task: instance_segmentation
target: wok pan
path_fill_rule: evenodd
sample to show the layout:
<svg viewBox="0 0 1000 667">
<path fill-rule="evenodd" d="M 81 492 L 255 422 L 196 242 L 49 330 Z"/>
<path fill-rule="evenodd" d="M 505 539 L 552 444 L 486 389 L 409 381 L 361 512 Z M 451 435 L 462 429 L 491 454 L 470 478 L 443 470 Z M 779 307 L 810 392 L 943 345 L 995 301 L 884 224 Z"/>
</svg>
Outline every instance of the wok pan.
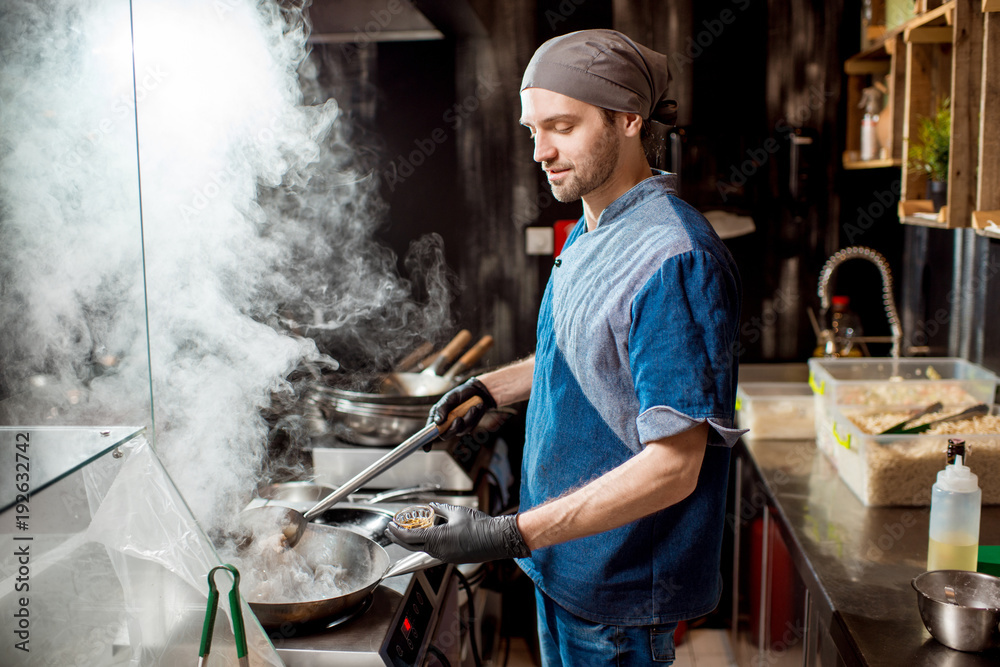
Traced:
<svg viewBox="0 0 1000 667">
<path fill-rule="evenodd" d="M 309 553 L 330 553 L 332 562 L 341 564 L 346 571 L 341 584 L 342 594 L 324 599 L 307 599 L 285 602 L 256 601 L 251 591 L 245 593 L 248 602 L 262 626 L 269 628 L 279 627 L 286 623 L 307 624 L 345 613 L 359 606 L 384 579 L 421 570 L 442 563 L 424 552 L 416 552 L 392 564 L 385 549 L 370 539 L 345 529 L 311 523 L 296 549 L 309 561 Z"/>
</svg>

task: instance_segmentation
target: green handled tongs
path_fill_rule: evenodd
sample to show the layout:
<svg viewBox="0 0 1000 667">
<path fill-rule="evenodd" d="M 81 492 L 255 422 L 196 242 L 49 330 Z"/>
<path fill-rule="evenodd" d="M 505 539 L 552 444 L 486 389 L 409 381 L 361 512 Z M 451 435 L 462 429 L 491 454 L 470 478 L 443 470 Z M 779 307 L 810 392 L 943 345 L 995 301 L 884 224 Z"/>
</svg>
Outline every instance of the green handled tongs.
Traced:
<svg viewBox="0 0 1000 667">
<path fill-rule="evenodd" d="M 923 409 L 913 412 L 904 420 L 878 433 L 878 435 L 891 435 L 903 433 L 907 426 L 909 424 L 915 420 L 928 414 L 935 413 L 941 410 L 943 406 L 941 402 L 936 402 L 931 405 Z"/>
<path fill-rule="evenodd" d="M 985 415 L 990 413 L 990 406 L 986 404 L 978 404 L 956 414 L 951 415 L 917 426 L 902 430 L 901 433 L 909 435 L 923 433 L 938 424 L 953 421 L 958 421 L 971 418 L 976 416 Z"/>
<path fill-rule="evenodd" d="M 210 652 L 213 632 L 218 608 L 219 593 L 214 580 L 215 571 L 225 569 L 233 575 L 233 583 L 229 595 L 230 608 L 239 667 L 249 667 L 247 645 L 239 593 L 239 572 L 233 565 L 225 564 L 211 569 L 208 574 L 209 594 L 199 653 L 199 667 L 203 667 L 206 659 Z"/>
</svg>

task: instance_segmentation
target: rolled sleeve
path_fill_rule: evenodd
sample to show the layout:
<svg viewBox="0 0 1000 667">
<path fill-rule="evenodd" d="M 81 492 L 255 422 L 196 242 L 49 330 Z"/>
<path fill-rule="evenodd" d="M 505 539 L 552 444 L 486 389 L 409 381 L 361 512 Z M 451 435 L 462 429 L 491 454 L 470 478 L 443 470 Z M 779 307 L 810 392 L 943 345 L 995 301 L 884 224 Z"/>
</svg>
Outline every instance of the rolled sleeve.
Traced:
<svg viewBox="0 0 1000 667">
<path fill-rule="evenodd" d="M 688 430 L 703 423 L 707 423 L 710 427 L 708 444 L 732 447 L 747 430 L 732 428 L 732 420 L 721 420 L 713 418 L 697 419 L 666 406 L 660 406 L 648 410 L 639 415 L 636 421 L 641 443 L 645 444 L 673 436 Z"/>
<path fill-rule="evenodd" d="M 636 423 L 642 444 L 680 433 L 706 421 L 712 427 L 709 444 L 732 446 L 744 431 L 733 429 L 737 369 L 736 344 L 739 316 L 738 281 L 728 268 L 708 252 L 691 251 L 668 258 L 637 295 L 633 303 L 633 317 L 629 340 L 629 353 L 636 395 L 641 406 Z"/>
</svg>

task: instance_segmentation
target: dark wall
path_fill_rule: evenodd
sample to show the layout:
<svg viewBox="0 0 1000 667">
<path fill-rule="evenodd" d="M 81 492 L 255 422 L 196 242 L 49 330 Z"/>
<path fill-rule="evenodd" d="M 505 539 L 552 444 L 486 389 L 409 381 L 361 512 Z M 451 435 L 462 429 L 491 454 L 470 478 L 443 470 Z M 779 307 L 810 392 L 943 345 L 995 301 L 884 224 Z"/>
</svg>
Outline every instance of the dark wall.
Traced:
<svg viewBox="0 0 1000 667">
<path fill-rule="evenodd" d="M 977 340 L 969 356 L 1000 375 L 1000 241 L 981 238 L 975 240 L 978 250 L 984 259 L 975 268 L 975 287 L 981 295 L 978 311 L 973 317 L 973 321 L 980 323 L 978 327 L 973 327 L 972 336 Z"/>
<path fill-rule="evenodd" d="M 580 216 L 580 205 L 555 202 L 531 156 L 531 141 L 518 123 L 520 77 L 535 48 L 549 37 L 584 28 L 615 27 L 669 56 L 680 110 L 682 196 L 701 210 L 721 209 L 753 218 L 756 232 L 726 241 L 741 270 L 744 288 L 741 359 L 745 362 L 805 360 L 816 346 L 807 311 L 819 312 L 818 275 L 826 259 L 842 246 L 865 245 L 883 253 L 891 267 L 909 346 L 927 346 L 935 353 L 963 353 L 997 363 L 997 269 L 997 243 L 981 239 L 972 266 L 955 267 L 955 257 L 971 244 L 958 233 L 901 226 L 896 216 L 899 170 L 843 171 L 840 158 L 845 134 L 844 59 L 859 50 L 860 0 L 813 3 L 805 0 L 662 2 L 654 0 L 468 1 L 481 30 L 450 35 L 444 41 L 377 43 L 346 70 L 355 79 L 343 93 L 353 104 L 360 134 L 378 171 L 415 154 L 421 161 L 404 180 L 382 183 L 390 211 L 379 235 L 402 258 L 413 240 L 431 232 L 442 235 L 447 263 L 455 272 L 452 329 L 462 326 L 497 338 L 486 364 L 506 363 L 533 351 L 537 309 L 552 260 L 524 253 L 524 229 Z M 834 273 L 833 293 L 849 295 L 869 335 L 888 335 L 879 275 L 874 266 L 855 259 Z M 941 327 L 933 318 L 954 294 L 955 271 L 980 272 L 982 287 L 974 296 L 962 295 L 963 316 L 985 323 L 982 331 L 960 331 L 957 321 Z M 873 347 L 873 354 L 886 354 L 889 346 Z"/>
<path fill-rule="evenodd" d="M 492 313 L 483 305 L 460 300 L 464 315 L 478 306 L 481 326 L 513 339 L 501 361 L 530 352 L 534 342 L 534 315 L 552 260 L 523 256 L 523 227 L 579 217 L 580 206 L 555 203 L 530 155 L 530 142 L 516 123 L 519 111 L 517 87 L 524 66 L 536 46 L 554 35 L 585 28 L 612 27 L 637 35 L 649 46 L 668 54 L 676 85 L 683 147 L 682 196 L 701 210 L 717 208 L 753 217 L 758 231 L 752 235 L 727 241 L 744 274 L 744 360 L 803 359 L 812 351 L 815 341 L 802 306 L 813 292 L 821 264 L 835 248 L 826 223 L 839 212 L 833 173 L 839 158 L 840 53 L 856 50 L 856 45 L 842 44 L 842 3 L 815 5 L 799 0 L 768 4 L 759 2 L 663 3 L 635 0 L 607 2 L 474 3 L 490 36 L 469 46 L 477 68 L 465 70 L 480 75 L 484 65 L 496 67 L 506 92 L 496 117 L 477 116 L 469 130 L 473 145 L 501 157 L 480 174 L 474 155 L 459 172 L 474 179 L 468 206 L 476 208 L 475 194 L 480 191 L 490 204 L 476 219 L 481 240 L 462 272 L 474 299 L 493 299 Z M 791 134 L 797 130 L 819 137 L 804 170 L 808 188 L 792 203 L 787 189 Z"/>
</svg>

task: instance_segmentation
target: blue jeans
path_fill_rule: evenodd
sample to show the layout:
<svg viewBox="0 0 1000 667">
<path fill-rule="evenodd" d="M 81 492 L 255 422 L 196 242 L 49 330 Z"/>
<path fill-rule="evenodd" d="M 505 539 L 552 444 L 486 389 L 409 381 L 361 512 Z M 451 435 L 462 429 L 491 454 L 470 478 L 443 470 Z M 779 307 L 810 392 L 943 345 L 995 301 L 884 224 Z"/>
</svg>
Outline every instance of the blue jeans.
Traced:
<svg viewBox="0 0 1000 667">
<path fill-rule="evenodd" d="M 677 623 L 649 626 L 622 626 L 598 624 L 579 618 L 564 609 L 536 588 L 536 601 L 540 650 L 543 667 L 613 666 L 618 667 L 652 665 L 663 667 L 672 664 L 675 658 L 674 635 Z"/>
</svg>

